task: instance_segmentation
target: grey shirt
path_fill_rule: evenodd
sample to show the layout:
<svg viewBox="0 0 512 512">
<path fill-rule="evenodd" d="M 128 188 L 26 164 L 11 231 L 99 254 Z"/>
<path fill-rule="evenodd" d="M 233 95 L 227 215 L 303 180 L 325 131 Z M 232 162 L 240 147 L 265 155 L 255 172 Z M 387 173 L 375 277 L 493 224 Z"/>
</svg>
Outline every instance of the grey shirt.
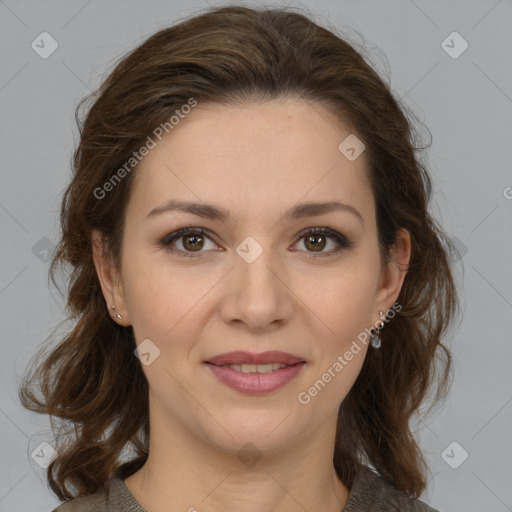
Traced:
<svg viewBox="0 0 512 512">
<path fill-rule="evenodd" d="M 389 484 L 381 477 L 364 465 L 357 473 L 350 491 L 347 503 L 341 512 L 392 512 L 396 511 L 413 512 L 440 512 L 421 501 L 410 498 Z M 86 496 L 69 501 L 55 508 L 52 512 L 146 512 L 144 508 L 138 503 L 122 479 L 118 477 L 113 477 L 106 484 L 105 488 L 92 495 Z"/>
</svg>

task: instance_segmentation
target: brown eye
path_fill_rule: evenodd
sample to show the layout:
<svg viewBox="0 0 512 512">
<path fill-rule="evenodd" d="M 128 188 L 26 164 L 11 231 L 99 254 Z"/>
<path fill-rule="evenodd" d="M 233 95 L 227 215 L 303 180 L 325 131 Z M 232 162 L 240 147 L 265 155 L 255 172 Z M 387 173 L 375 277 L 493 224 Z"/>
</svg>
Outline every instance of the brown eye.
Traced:
<svg viewBox="0 0 512 512">
<path fill-rule="evenodd" d="M 308 257 L 314 258 L 319 257 L 328 257 L 336 254 L 345 249 L 348 249 L 352 247 L 352 243 L 343 235 L 327 227 L 323 227 L 308 230 L 299 234 L 299 241 L 304 239 L 303 243 L 309 253 L 318 253 Z M 324 251 L 329 240 L 333 240 L 338 247 L 330 250 L 331 251 Z"/>
<path fill-rule="evenodd" d="M 326 242 L 326 237 L 323 235 L 311 235 L 306 237 L 305 238 L 305 242 L 306 247 L 310 248 L 315 252 L 320 252 L 325 248 Z"/>
<path fill-rule="evenodd" d="M 211 237 L 207 235 L 205 231 L 201 229 L 197 229 L 183 228 L 172 233 L 163 238 L 160 242 L 160 245 L 167 251 L 188 257 L 199 257 L 203 251 L 205 240 L 211 240 Z M 177 242 L 181 242 L 182 249 L 172 247 Z"/>
<path fill-rule="evenodd" d="M 189 235 L 182 236 L 182 240 L 185 242 L 181 242 L 186 250 L 197 251 L 203 248 L 204 242 L 202 235 L 193 234 Z"/>
<path fill-rule="evenodd" d="M 304 231 L 298 235 L 298 241 L 304 239 L 303 243 L 307 253 L 317 253 L 310 256 L 311 258 L 332 256 L 344 250 L 352 247 L 352 243 L 343 235 L 327 227 L 311 229 Z M 187 257 L 200 257 L 203 252 L 210 252 L 205 250 L 205 241 L 211 241 L 215 246 L 211 237 L 207 234 L 206 230 L 199 228 L 183 228 L 168 235 L 160 241 L 160 245 L 166 250 L 172 253 Z M 329 241 L 333 241 L 337 247 L 328 251 L 323 250 L 327 247 Z M 182 248 L 176 248 L 172 246 L 177 242 L 181 242 Z"/>
</svg>

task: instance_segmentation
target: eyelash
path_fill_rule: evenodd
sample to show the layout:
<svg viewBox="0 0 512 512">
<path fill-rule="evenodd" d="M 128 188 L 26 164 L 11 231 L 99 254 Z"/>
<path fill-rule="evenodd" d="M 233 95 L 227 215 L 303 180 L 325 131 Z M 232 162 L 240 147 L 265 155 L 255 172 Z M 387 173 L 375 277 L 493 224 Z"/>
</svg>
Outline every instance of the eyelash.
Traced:
<svg viewBox="0 0 512 512">
<path fill-rule="evenodd" d="M 352 242 L 348 240 L 345 236 L 327 227 L 322 227 L 318 228 L 312 228 L 302 232 L 297 235 L 297 242 L 308 236 L 324 235 L 335 240 L 339 245 L 339 247 L 326 253 L 320 253 L 307 256 L 309 258 L 328 257 L 333 256 L 344 250 L 352 248 Z M 167 235 L 160 240 L 160 244 L 166 251 L 186 257 L 200 257 L 201 250 L 196 254 L 189 251 L 183 251 L 170 248 L 171 243 L 178 239 L 187 235 L 200 235 L 205 236 L 211 239 L 207 231 L 201 228 L 182 228 Z"/>
</svg>

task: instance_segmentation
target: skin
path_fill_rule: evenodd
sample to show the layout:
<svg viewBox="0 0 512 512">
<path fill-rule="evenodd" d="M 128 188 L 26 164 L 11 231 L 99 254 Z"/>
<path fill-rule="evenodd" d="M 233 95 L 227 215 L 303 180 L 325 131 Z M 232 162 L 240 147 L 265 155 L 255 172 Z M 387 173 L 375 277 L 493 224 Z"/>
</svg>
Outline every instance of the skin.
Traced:
<svg viewBox="0 0 512 512">
<path fill-rule="evenodd" d="M 375 204 L 367 176 L 365 154 L 350 162 L 337 148 L 350 131 L 334 122 L 322 106 L 290 98 L 231 107 L 201 103 L 140 162 L 127 208 L 120 270 L 102 253 L 99 233 L 93 233 L 95 263 L 107 306 L 115 305 L 119 325 L 132 326 L 137 344 L 148 338 L 160 349 L 160 356 L 143 368 L 149 384 L 151 439 L 149 458 L 145 466 L 124 481 L 134 496 L 147 510 L 217 511 L 221 510 L 268 511 L 341 511 L 351 491 L 337 478 L 332 462 L 338 409 L 360 372 L 368 347 L 360 343 L 362 349 L 306 406 L 298 401 L 297 394 L 308 389 L 350 346 L 360 332 L 378 323 L 380 310 L 387 311 L 396 301 L 406 273 L 393 263 L 384 267 L 378 251 Z M 224 386 L 202 362 L 211 357 L 234 349 L 257 353 L 279 349 L 299 356 L 308 362 L 294 380 L 278 390 L 263 396 L 247 396 Z M 147 219 L 148 212 L 171 199 L 205 202 L 228 209 L 231 215 L 226 221 L 204 219 L 189 213 L 169 212 Z M 283 213 L 298 203 L 333 200 L 352 205 L 363 217 L 344 211 L 284 221 Z M 321 257 L 339 246 L 335 239 L 319 237 L 320 253 L 297 236 L 301 230 L 327 226 L 352 240 L 353 246 L 334 255 Z M 183 227 L 204 228 L 210 233 L 199 237 L 200 252 L 193 252 L 190 235 L 173 240 L 172 247 L 200 257 L 179 256 L 166 251 L 158 242 L 167 235 Z M 254 262 L 248 264 L 235 250 L 248 235 L 254 238 L 264 251 Z M 393 256 L 403 266 L 410 260 L 410 235 L 402 229 Z M 236 454 L 249 441 L 256 447 L 262 458 L 248 468 Z"/>
</svg>

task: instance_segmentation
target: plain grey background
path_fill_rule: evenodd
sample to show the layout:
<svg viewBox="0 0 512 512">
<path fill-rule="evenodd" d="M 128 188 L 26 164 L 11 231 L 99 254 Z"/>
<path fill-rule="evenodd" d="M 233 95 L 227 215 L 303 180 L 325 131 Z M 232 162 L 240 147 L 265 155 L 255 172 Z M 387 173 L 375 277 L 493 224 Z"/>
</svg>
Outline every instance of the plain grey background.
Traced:
<svg viewBox="0 0 512 512">
<path fill-rule="evenodd" d="M 319 24 L 330 24 L 358 41 L 353 29 L 361 33 L 374 64 L 386 81 L 387 65 L 392 91 L 424 121 L 434 137 L 427 157 L 435 188 L 432 210 L 459 247 L 463 259 L 456 261 L 465 316 L 459 328 L 447 340 L 455 357 L 455 380 L 447 403 L 416 431 L 434 476 L 421 499 L 444 512 L 512 511 L 512 426 L 512 343 L 511 228 L 512 224 L 511 123 L 512 101 L 511 36 L 512 6 L 511 0 L 453 1 L 448 2 L 411 0 L 367 1 L 317 0 L 291 4 L 310 8 Z M 57 292 L 48 288 L 48 260 L 59 235 L 58 216 L 61 194 L 70 177 L 70 162 L 77 135 L 73 113 L 78 101 L 101 83 L 116 59 L 157 30 L 210 5 L 223 5 L 213 1 L 28 1 L 0 0 L 1 73 L 0 77 L 1 133 L 1 161 L 0 218 L 2 231 L 0 289 L 2 332 L 0 431 L 1 448 L 0 511 L 49 511 L 59 503 L 47 487 L 43 470 L 30 455 L 44 441 L 51 443 L 48 419 L 24 410 L 17 400 L 17 386 L 29 360 L 63 315 L 63 302 Z M 34 41 L 48 53 L 53 43 L 43 32 L 48 32 L 59 47 L 44 59 L 31 46 Z"/>
</svg>

